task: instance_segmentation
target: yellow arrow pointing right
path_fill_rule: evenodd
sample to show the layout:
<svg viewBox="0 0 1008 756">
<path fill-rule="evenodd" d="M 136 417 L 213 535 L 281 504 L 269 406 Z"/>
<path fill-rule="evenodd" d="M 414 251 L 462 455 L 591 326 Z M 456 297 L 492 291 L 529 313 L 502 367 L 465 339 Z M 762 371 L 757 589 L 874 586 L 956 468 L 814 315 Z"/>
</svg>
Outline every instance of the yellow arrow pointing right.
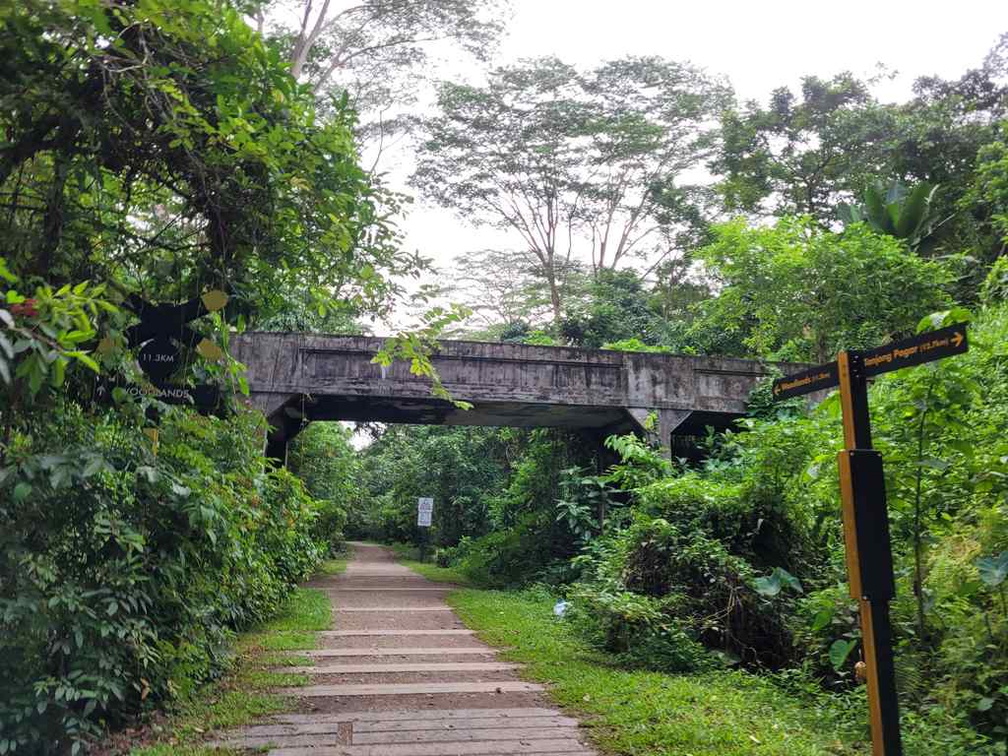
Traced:
<svg viewBox="0 0 1008 756">
<path fill-rule="evenodd" d="M 962 333 L 957 331 L 953 335 L 951 340 L 954 346 L 958 348 L 962 344 L 964 337 Z"/>
</svg>

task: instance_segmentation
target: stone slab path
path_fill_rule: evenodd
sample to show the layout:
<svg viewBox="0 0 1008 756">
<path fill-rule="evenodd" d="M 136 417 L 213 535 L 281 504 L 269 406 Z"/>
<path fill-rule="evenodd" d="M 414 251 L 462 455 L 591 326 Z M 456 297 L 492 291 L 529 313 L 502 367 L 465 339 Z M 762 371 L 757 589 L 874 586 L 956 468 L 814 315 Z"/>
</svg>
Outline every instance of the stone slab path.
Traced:
<svg viewBox="0 0 1008 756">
<path fill-rule="evenodd" d="M 333 602 L 333 630 L 318 632 L 319 648 L 297 654 L 311 658 L 311 666 L 283 669 L 311 675 L 311 685 L 283 690 L 299 699 L 299 712 L 265 718 L 261 722 L 227 734 L 217 745 L 267 750 L 272 756 L 486 756 L 533 755 L 596 756 L 576 721 L 549 704 L 540 685 L 519 679 L 519 665 L 499 661 L 495 649 L 479 641 L 443 600 L 450 587 L 435 584 L 398 564 L 389 549 L 354 543 L 354 557 L 342 575 L 316 579 L 308 585 L 326 592 Z"/>
</svg>

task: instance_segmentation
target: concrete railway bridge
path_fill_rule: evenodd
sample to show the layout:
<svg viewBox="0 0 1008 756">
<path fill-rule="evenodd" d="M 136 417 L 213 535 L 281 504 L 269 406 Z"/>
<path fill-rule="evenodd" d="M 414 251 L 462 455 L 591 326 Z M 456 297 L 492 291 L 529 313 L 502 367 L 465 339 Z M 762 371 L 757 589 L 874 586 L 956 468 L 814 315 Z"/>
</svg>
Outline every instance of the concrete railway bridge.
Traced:
<svg viewBox="0 0 1008 756">
<path fill-rule="evenodd" d="M 598 436 L 628 432 L 647 433 L 669 448 L 674 436 L 701 435 L 707 426 L 723 429 L 744 414 L 747 397 L 758 381 L 770 373 L 769 364 L 747 359 L 626 352 L 463 341 L 441 341 L 432 361 L 451 397 L 473 404 L 468 411 L 431 395 L 430 380 L 410 374 L 409 365 L 398 361 L 386 369 L 370 361 L 383 346 L 383 338 L 255 332 L 236 336 L 231 345 L 232 355 L 246 366 L 252 405 L 264 412 L 272 426 L 267 441 L 267 455 L 285 461 L 287 444 L 307 422 L 317 420 L 375 421 L 397 423 L 564 428 Z M 652 412 L 658 421 L 650 432 L 644 429 Z M 796 366 L 778 364 L 784 373 Z"/>
</svg>

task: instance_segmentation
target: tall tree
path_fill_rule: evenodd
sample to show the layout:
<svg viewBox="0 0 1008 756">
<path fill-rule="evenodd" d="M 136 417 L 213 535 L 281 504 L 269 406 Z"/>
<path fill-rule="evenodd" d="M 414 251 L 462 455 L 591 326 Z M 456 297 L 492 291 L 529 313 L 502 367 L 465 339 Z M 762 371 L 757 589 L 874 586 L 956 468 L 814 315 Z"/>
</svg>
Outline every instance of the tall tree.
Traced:
<svg viewBox="0 0 1008 756">
<path fill-rule="evenodd" d="M 589 348 L 600 348 L 607 343 L 635 339 L 650 345 L 658 341 L 660 328 L 654 313 L 650 308 L 648 293 L 637 273 L 632 270 L 617 271 L 605 269 L 592 279 L 583 296 L 575 299 L 569 304 L 567 314 L 560 326 L 560 331 L 566 341 L 577 346 Z"/>
<path fill-rule="evenodd" d="M 860 223 L 839 234 L 819 228 L 809 217 L 783 219 L 771 228 L 748 228 L 741 219 L 716 227 L 714 242 L 696 253 L 720 291 L 717 296 L 701 304 L 701 317 L 691 326 L 695 339 L 715 353 L 725 344 L 740 341 L 749 354 L 805 361 L 824 362 L 842 348 L 864 348 L 912 333 L 921 317 L 950 303 L 943 287 L 951 281 L 951 273 L 938 261 L 923 260 L 893 237 L 875 233 Z"/>
<path fill-rule="evenodd" d="M 801 100 L 787 88 L 779 88 L 772 93 L 768 108 L 751 101 L 740 111 L 727 111 L 722 118 L 723 142 L 711 169 L 724 177 L 720 187 L 727 205 L 730 209 L 762 214 L 809 214 L 818 218 L 829 218 L 842 192 L 883 167 L 871 162 L 871 146 L 882 139 L 890 122 L 890 114 L 878 108 L 871 97 L 867 85 L 847 73 L 826 81 L 813 76 L 802 79 Z"/>
<path fill-rule="evenodd" d="M 492 329 L 516 323 L 541 324 L 550 312 L 550 298 L 540 270 L 529 266 L 521 256 L 509 251 L 488 249 L 470 253 L 458 258 L 452 262 L 454 284 L 446 293 L 472 309 L 471 325 Z"/>
<path fill-rule="evenodd" d="M 1000 39 L 981 65 L 953 81 L 924 76 L 914 83 L 914 97 L 904 103 L 882 104 L 872 95 L 870 84 L 845 73 L 828 80 L 805 77 L 799 97 L 785 87 L 774 91 L 767 107 L 753 101 L 722 116 L 724 140 L 711 168 L 724 179 L 718 184 L 728 209 L 757 214 L 809 214 L 826 227 L 836 221 L 838 205 L 860 197 L 877 183 L 915 185 L 925 182 L 940 187 L 929 204 L 936 224 L 927 248 L 936 252 L 957 252 L 968 248 L 979 258 L 989 260 L 1000 246 L 989 217 L 960 201 L 973 182 L 978 151 L 999 137 L 1002 122 L 1008 114 L 1008 33 Z"/>
<path fill-rule="evenodd" d="M 386 215 L 396 205 L 358 165 L 352 134 L 353 112 L 342 108 L 324 125 L 316 121 L 314 100 L 234 9 L 225 3 L 196 0 L 182 4 L 30 0 L 16 5 L 1 18 L 0 53 L 10 64 L 0 84 L 0 125 L 6 136 L 0 147 L 0 228 L 12 268 L 59 283 L 84 279 L 110 281 L 152 299 L 189 299 L 207 285 L 227 285 L 251 307 L 269 312 L 283 306 L 286 294 L 309 292 L 329 303 L 359 310 L 384 308 L 397 286 L 391 278 L 416 266 L 416 260 L 400 251 Z"/>
<path fill-rule="evenodd" d="M 440 48 L 463 52 L 482 62 L 488 59 L 503 28 L 503 20 L 509 12 L 509 0 L 295 0 L 271 0 L 254 14 L 258 27 L 279 42 L 288 59 L 291 73 L 319 95 L 348 92 L 354 108 L 367 114 L 365 126 L 386 132 L 396 126 L 389 119 L 402 118 L 402 113 L 387 113 L 415 101 L 419 82 L 424 76 L 434 54 Z"/>
<path fill-rule="evenodd" d="M 549 290 L 554 320 L 562 318 L 561 270 L 577 260 L 590 260 L 594 272 L 617 267 L 633 254 L 649 260 L 669 252 L 657 211 L 657 198 L 670 179 L 698 165 L 709 154 L 716 136 L 709 122 L 730 97 L 727 88 L 690 66 L 651 57 L 616 60 L 584 73 L 552 57 L 494 70 L 486 87 L 443 83 L 439 97 L 440 113 L 427 121 L 430 137 L 422 147 L 413 183 L 476 223 L 487 223 L 513 232 L 522 243 L 520 254 L 541 271 Z"/>
</svg>

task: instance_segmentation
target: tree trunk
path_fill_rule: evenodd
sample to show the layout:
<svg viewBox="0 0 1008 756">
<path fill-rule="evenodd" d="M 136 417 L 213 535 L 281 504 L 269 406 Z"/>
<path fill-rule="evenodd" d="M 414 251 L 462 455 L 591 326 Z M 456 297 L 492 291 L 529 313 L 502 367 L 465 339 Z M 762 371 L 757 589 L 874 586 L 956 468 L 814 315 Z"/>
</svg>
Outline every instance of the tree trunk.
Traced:
<svg viewBox="0 0 1008 756">
<path fill-rule="evenodd" d="M 33 273 L 43 277 L 49 277 L 52 257 L 60 242 L 64 217 L 64 189 L 69 173 L 71 158 L 63 152 L 54 153 L 53 180 L 47 200 L 42 235 L 40 239 Z"/>
<path fill-rule="evenodd" d="M 550 291 L 550 295 L 554 321 L 555 324 L 559 324 L 561 317 L 561 300 L 554 270 L 551 267 L 547 272 L 547 279 Z"/>
</svg>

